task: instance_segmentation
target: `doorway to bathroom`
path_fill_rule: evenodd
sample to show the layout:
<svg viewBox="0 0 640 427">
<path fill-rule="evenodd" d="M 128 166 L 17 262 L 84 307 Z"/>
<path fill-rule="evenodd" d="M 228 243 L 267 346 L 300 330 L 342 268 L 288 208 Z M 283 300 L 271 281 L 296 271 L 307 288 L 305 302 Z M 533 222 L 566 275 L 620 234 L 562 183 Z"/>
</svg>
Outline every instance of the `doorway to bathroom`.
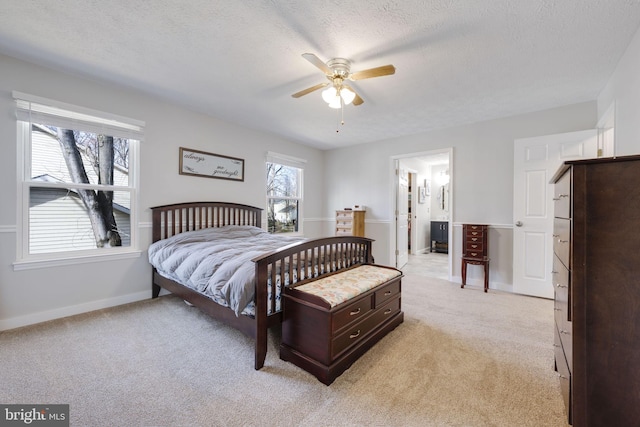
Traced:
<svg viewBox="0 0 640 427">
<path fill-rule="evenodd" d="M 406 272 L 413 271 L 426 276 L 450 279 L 452 271 L 452 257 L 449 243 L 451 234 L 452 204 L 452 149 L 443 149 L 392 157 L 395 172 L 394 177 L 395 226 L 393 230 L 395 235 L 391 240 L 396 266 Z"/>
</svg>

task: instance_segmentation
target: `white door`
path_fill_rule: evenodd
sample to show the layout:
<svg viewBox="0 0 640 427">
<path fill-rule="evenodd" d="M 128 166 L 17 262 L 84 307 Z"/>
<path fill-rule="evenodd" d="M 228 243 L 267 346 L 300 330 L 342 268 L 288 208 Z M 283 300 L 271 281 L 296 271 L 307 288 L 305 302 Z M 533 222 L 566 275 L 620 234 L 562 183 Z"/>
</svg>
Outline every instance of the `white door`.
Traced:
<svg viewBox="0 0 640 427">
<path fill-rule="evenodd" d="M 408 261 L 408 179 L 408 171 L 397 160 L 396 164 L 397 178 L 396 220 L 396 268 L 402 268 Z"/>
<path fill-rule="evenodd" d="M 513 291 L 517 293 L 547 298 L 554 298 L 554 292 L 551 280 L 551 269 L 553 258 L 552 232 L 553 228 L 553 187 L 550 180 L 563 161 L 576 159 L 597 157 L 597 130 L 591 130 L 514 140 L 514 204 L 513 217 L 515 223 L 513 237 Z"/>
<path fill-rule="evenodd" d="M 417 202 L 419 198 L 419 192 L 418 194 L 419 187 L 417 184 L 417 173 L 411 173 L 411 186 L 409 208 L 409 214 L 408 223 L 410 232 L 409 233 L 409 245 L 410 249 L 409 253 L 414 255 L 417 254 L 418 242 L 418 215 Z"/>
</svg>

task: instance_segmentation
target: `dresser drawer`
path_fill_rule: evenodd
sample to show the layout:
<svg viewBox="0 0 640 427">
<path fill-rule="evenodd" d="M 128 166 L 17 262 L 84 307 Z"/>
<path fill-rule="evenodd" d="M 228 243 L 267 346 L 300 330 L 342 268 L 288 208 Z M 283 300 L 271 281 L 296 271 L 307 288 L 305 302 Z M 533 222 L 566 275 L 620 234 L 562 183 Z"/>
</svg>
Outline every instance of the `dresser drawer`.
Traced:
<svg viewBox="0 0 640 427">
<path fill-rule="evenodd" d="M 336 236 L 351 236 L 352 234 L 352 229 L 350 228 L 336 228 Z"/>
<path fill-rule="evenodd" d="M 553 258 L 552 279 L 552 283 L 554 288 L 555 298 L 555 304 L 554 308 L 555 312 L 555 317 L 558 324 L 565 327 L 567 322 L 571 321 L 571 314 L 569 309 L 570 305 L 570 284 L 569 279 L 570 272 L 562 263 L 558 257 L 554 254 Z"/>
<path fill-rule="evenodd" d="M 473 238 L 474 237 L 480 239 L 482 239 L 485 233 L 484 230 L 480 229 L 470 229 L 470 227 L 468 227 L 466 232 L 466 236 L 469 238 Z"/>
<path fill-rule="evenodd" d="M 481 239 L 473 241 L 467 241 L 465 247 L 467 251 L 471 250 L 478 251 L 483 251 L 484 247 L 484 241 Z"/>
<path fill-rule="evenodd" d="M 360 322 L 355 324 L 333 339 L 331 345 L 331 358 L 334 359 L 341 353 L 365 338 L 370 332 L 381 324 L 387 318 L 400 311 L 400 298 L 397 298 L 384 305 L 370 316 L 365 318 Z"/>
<path fill-rule="evenodd" d="M 571 402 L 572 384 L 570 371 L 565 354 L 561 345 L 555 344 L 554 351 L 555 361 L 560 383 L 561 394 L 565 405 L 566 411 L 568 415 L 569 423 L 572 423 Z M 556 329 L 556 342 L 558 342 L 558 332 Z"/>
<path fill-rule="evenodd" d="M 353 220 L 349 218 L 350 219 L 338 219 L 336 222 L 336 226 L 339 227 L 346 227 L 351 228 L 353 224 Z"/>
<path fill-rule="evenodd" d="M 472 252 L 476 253 L 480 253 L 481 255 L 485 253 L 484 244 L 485 243 L 481 241 L 479 242 L 466 242 L 466 244 L 464 250 L 464 255 L 467 256 L 472 256 L 471 254 Z"/>
<path fill-rule="evenodd" d="M 337 211 L 336 214 L 336 220 L 338 221 L 343 220 L 347 220 L 352 221 L 353 219 L 353 211 Z"/>
<path fill-rule="evenodd" d="M 367 297 L 359 299 L 348 305 L 344 308 L 334 313 L 332 321 L 332 334 L 346 326 L 358 321 L 371 311 L 373 308 L 373 301 L 372 296 L 367 296 Z"/>
<path fill-rule="evenodd" d="M 480 225 L 470 224 L 465 226 L 468 231 L 478 231 L 483 232 L 486 230 L 487 226 L 485 225 Z"/>
<path fill-rule="evenodd" d="M 572 371 L 573 352 L 572 343 L 572 337 L 571 322 L 565 322 L 565 325 L 557 324 L 558 332 L 559 337 L 561 342 L 564 355 L 566 359 L 569 371 Z"/>
<path fill-rule="evenodd" d="M 479 236 L 475 235 L 471 236 L 472 235 L 468 235 L 465 240 L 467 243 L 480 244 L 484 244 L 484 240 L 483 236 Z"/>
<path fill-rule="evenodd" d="M 571 217 L 571 199 L 570 195 L 571 185 L 571 176 L 570 172 L 567 172 L 554 184 L 554 194 L 553 198 L 554 202 L 554 216 L 567 219 Z"/>
<path fill-rule="evenodd" d="M 344 226 L 337 226 L 336 228 L 336 232 L 340 232 L 351 233 L 353 229 L 351 226 L 346 226 L 342 225 Z"/>
<path fill-rule="evenodd" d="M 553 245 L 554 252 L 565 266 L 570 270 L 572 267 L 570 264 L 570 241 L 571 221 L 568 219 L 558 218 L 554 218 Z"/>
</svg>

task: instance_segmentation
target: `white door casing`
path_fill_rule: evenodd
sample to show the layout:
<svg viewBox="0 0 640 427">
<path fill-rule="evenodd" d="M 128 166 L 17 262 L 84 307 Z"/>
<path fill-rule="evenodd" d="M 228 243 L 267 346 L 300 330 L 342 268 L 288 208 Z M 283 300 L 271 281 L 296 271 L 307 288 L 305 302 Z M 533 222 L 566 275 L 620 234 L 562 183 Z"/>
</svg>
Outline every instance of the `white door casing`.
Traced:
<svg viewBox="0 0 640 427">
<path fill-rule="evenodd" d="M 402 167 L 400 161 L 397 161 L 397 184 L 396 217 L 396 248 L 397 252 L 396 261 L 396 268 L 402 268 L 408 261 L 408 175 L 408 171 Z"/>
<path fill-rule="evenodd" d="M 513 244 L 513 292 L 545 298 L 554 298 L 554 291 L 551 279 L 551 269 L 553 258 L 553 243 L 552 239 L 553 221 L 553 187 L 549 181 L 563 161 L 597 157 L 597 130 L 590 130 L 514 140 L 514 204 L 513 217 L 514 221 Z"/>
</svg>

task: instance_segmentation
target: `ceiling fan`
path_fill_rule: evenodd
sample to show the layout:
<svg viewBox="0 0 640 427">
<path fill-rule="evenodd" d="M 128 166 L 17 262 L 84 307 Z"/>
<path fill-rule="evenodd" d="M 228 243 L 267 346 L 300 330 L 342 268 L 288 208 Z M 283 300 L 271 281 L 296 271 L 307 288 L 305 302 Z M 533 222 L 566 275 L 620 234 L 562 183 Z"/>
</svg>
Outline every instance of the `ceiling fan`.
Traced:
<svg viewBox="0 0 640 427">
<path fill-rule="evenodd" d="M 342 58 L 335 58 L 330 60 L 325 63 L 314 54 L 305 52 L 302 56 L 322 71 L 330 82 L 321 83 L 293 94 L 292 98 L 298 98 L 320 89 L 327 87 L 322 94 L 324 100 L 328 103 L 330 108 L 340 108 L 352 102 L 356 106 L 361 105 L 364 101 L 355 91 L 352 87 L 344 82 L 348 80 L 354 81 L 395 74 L 395 67 L 392 65 L 387 65 L 351 73 L 351 64 L 349 60 Z"/>
</svg>

